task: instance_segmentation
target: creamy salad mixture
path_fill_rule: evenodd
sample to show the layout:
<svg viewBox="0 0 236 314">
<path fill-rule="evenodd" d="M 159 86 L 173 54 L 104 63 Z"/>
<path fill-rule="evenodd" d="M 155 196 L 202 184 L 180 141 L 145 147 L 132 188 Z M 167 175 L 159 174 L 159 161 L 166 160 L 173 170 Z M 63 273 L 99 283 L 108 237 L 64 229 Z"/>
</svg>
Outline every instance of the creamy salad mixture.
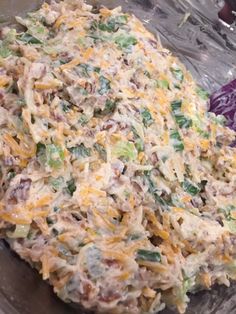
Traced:
<svg viewBox="0 0 236 314">
<path fill-rule="evenodd" d="M 198 86 L 184 67 L 134 16 L 123 13 L 120 8 L 110 10 L 102 7 L 98 13 L 83 1 L 66 1 L 43 5 L 40 10 L 17 20 L 23 27 L 17 30 L 8 28 L 1 29 L 0 57 L 0 233 L 17 253 L 39 271 L 44 279 L 49 281 L 60 298 L 66 301 L 78 303 L 96 312 L 123 314 L 155 313 L 167 306 L 176 308 L 184 314 L 189 298 L 186 293 L 209 288 L 216 283 L 230 285 L 229 279 L 236 279 L 236 149 L 229 146 L 236 134 L 224 126 L 224 118 L 207 112 L 208 93 Z"/>
</svg>

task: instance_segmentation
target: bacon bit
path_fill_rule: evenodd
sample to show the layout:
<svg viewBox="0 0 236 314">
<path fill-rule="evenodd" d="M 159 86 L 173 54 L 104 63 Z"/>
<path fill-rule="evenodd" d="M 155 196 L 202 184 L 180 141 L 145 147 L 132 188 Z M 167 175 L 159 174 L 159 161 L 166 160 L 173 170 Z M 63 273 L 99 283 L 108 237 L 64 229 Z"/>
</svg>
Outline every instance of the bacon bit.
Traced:
<svg viewBox="0 0 236 314">
<path fill-rule="evenodd" d="M 107 290 L 103 289 L 99 297 L 99 300 L 103 302 L 109 303 L 118 299 L 122 296 L 121 295 L 115 291 L 116 290 L 110 288 L 110 289 L 108 288 Z"/>
<path fill-rule="evenodd" d="M 88 301 L 89 300 L 89 296 L 93 289 L 92 288 L 91 284 L 90 284 L 86 282 L 87 283 L 82 283 L 82 287 L 83 293 L 81 296 L 81 299 Z"/>
</svg>

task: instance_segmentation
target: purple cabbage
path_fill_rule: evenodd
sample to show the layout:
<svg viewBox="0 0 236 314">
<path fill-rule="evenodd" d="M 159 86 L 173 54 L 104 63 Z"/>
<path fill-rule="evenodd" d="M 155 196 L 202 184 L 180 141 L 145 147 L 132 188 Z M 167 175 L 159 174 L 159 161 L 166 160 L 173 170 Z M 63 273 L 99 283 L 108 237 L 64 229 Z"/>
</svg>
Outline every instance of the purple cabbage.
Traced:
<svg viewBox="0 0 236 314">
<path fill-rule="evenodd" d="M 236 79 L 235 79 L 212 94 L 210 98 L 209 111 L 214 113 L 217 115 L 223 115 L 226 119 L 226 126 L 227 126 L 235 131 L 236 131 Z M 233 145 L 236 146 L 236 140 Z"/>
</svg>

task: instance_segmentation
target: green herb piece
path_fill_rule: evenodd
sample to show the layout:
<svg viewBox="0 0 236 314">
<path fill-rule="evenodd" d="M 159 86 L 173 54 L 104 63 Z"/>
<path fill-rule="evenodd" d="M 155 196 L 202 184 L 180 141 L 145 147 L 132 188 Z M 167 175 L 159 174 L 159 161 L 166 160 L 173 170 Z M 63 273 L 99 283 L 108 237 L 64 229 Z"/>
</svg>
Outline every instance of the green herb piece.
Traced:
<svg viewBox="0 0 236 314">
<path fill-rule="evenodd" d="M 64 178 L 61 176 L 57 177 L 59 178 L 51 178 L 50 181 L 49 181 L 54 191 L 56 191 L 61 190 L 59 189 L 63 186 L 64 182 Z"/>
<path fill-rule="evenodd" d="M 170 134 L 170 137 L 172 141 L 173 146 L 176 152 L 180 152 L 184 150 L 184 145 L 180 136 L 179 132 L 176 130 L 172 130 Z"/>
<path fill-rule="evenodd" d="M 56 223 L 57 221 L 56 215 L 52 215 L 54 216 L 48 216 L 46 219 L 47 224 L 50 226 Z"/>
<path fill-rule="evenodd" d="M 137 252 L 136 259 L 142 261 L 158 262 L 159 264 L 161 261 L 161 256 L 159 252 L 156 252 L 148 250 L 143 249 L 139 249 Z"/>
<path fill-rule="evenodd" d="M 134 36 L 123 34 L 120 35 L 115 38 L 115 42 L 121 50 L 122 49 L 128 49 L 137 44 L 138 41 L 137 40 Z"/>
<path fill-rule="evenodd" d="M 113 101 L 108 99 L 109 100 L 106 100 L 105 108 L 103 110 L 96 108 L 94 112 L 94 116 L 97 117 L 104 116 L 114 113 L 115 109 L 116 110 L 118 100 L 117 102 L 117 100 Z"/>
<path fill-rule="evenodd" d="M 126 240 L 133 241 L 134 241 L 139 239 L 143 236 L 139 234 L 133 234 L 127 237 L 129 238 Z"/>
<path fill-rule="evenodd" d="M 164 164 L 169 158 L 168 156 L 162 156 L 161 159 Z"/>
<path fill-rule="evenodd" d="M 148 191 L 154 198 L 156 203 L 157 203 L 165 210 L 169 210 L 169 205 L 171 205 L 171 203 L 169 203 L 158 194 L 158 192 L 160 192 L 155 185 L 151 178 L 150 172 L 145 172 L 144 175 L 145 180 L 147 180 L 149 188 Z"/>
<path fill-rule="evenodd" d="M 189 291 L 194 285 L 194 278 L 185 278 L 183 282 L 182 289 L 181 287 L 180 294 L 180 299 L 184 299 L 186 296 L 186 295 Z"/>
<path fill-rule="evenodd" d="M 46 145 L 46 152 L 45 150 L 46 156 L 46 161 L 49 166 L 54 169 L 58 169 L 62 167 L 64 163 L 64 158 L 65 158 L 63 150 L 59 145 L 55 144 L 50 144 Z"/>
<path fill-rule="evenodd" d="M 181 109 L 182 105 L 182 101 L 180 100 L 174 100 L 176 101 L 172 101 L 171 106 L 172 112 L 179 112 Z"/>
<path fill-rule="evenodd" d="M 119 158 L 122 157 L 126 160 L 136 160 L 137 158 L 137 151 L 135 147 L 134 143 L 130 142 L 126 142 L 120 141 L 115 146 L 113 150 L 113 154 L 117 157 Z"/>
<path fill-rule="evenodd" d="M 192 196 L 196 196 L 200 191 L 200 188 L 189 181 L 190 180 L 185 179 L 183 183 L 182 182 L 182 186 L 183 190 Z"/>
<path fill-rule="evenodd" d="M 68 113 L 71 109 L 71 105 L 68 101 L 64 100 L 63 99 L 60 103 L 62 107 L 62 110 L 66 113 Z"/>
<path fill-rule="evenodd" d="M 193 120 L 193 126 L 198 134 L 202 136 L 204 138 L 210 139 L 208 138 L 210 138 L 210 134 L 206 129 L 206 125 L 204 125 L 203 121 L 198 114 L 196 114 L 193 119 L 192 122 Z"/>
<path fill-rule="evenodd" d="M 138 152 L 139 153 L 144 151 L 144 143 L 141 137 L 140 138 L 140 133 L 143 133 L 142 127 L 139 123 L 135 123 L 135 125 L 134 127 L 133 125 L 131 129 L 134 135 L 135 142 L 134 143 L 136 148 Z"/>
<path fill-rule="evenodd" d="M 136 148 L 138 152 L 139 153 L 144 151 L 144 143 L 142 139 L 141 138 L 137 138 L 135 141 L 135 143 L 134 143 Z"/>
<path fill-rule="evenodd" d="M 91 148 L 87 148 L 82 142 L 80 145 L 73 147 L 67 149 L 72 153 L 75 158 L 80 158 L 80 157 L 84 158 L 92 156 L 91 155 Z"/>
<path fill-rule="evenodd" d="M 174 87 L 179 90 L 181 90 L 181 89 L 180 85 L 176 84 L 174 84 Z"/>
<path fill-rule="evenodd" d="M 97 143 L 96 143 L 93 145 L 95 149 L 98 153 L 100 158 L 106 162 L 107 160 L 107 153 L 104 147 L 101 145 Z"/>
<path fill-rule="evenodd" d="M 146 69 L 144 72 L 144 75 L 148 77 L 150 80 L 151 78 L 150 71 L 149 73 Z"/>
<path fill-rule="evenodd" d="M 177 80 L 181 83 L 182 83 L 184 79 L 184 75 L 182 70 L 177 68 L 172 68 L 174 67 L 170 68 L 171 71 L 176 80 Z"/>
<path fill-rule="evenodd" d="M 208 100 L 210 95 L 208 92 L 201 87 L 197 87 L 196 90 L 196 92 L 200 98 L 204 100 Z"/>
<path fill-rule="evenodd" d="M 55 213 L 60 212 L 60 207 L 55 206 L 53 209 L 53 210 Z"/>
<path fill-rule="evenodd" d="M 188 118 L 181 114 L 176 114 L 175 116 L 175 120 L 179 127 L 182 128 L 190 128 L 192 125 L 192 120 L 189 118 Z"/>
<path fill-rule="evenodd" d="M 0 44 L 0 55 L 2 58 L 6 58 L 10 56 L 12 53 L 12 51 L 8 48 L 9 47 L 2 42 L 4 41 L 1 41 Z"/>
<path fill-rule="evenodd" d="M 109 80 L 103 76 L 101 76 L 99 77 L 100 89 L 98 91 L 99 94 L 102 95 L 106 94 L 111 89 L 110 82 L 111 84 L 110 80 Z"/>
<path fill-rule="evenodd" d="M 181 111 L 182 103 L 182 101 L 180 100 L 176 100 L 172 102 L 171 105 L 172 112 L 174 116 L 176 122 L 180 128 L 190 128 L 192 125 L 193 124 L 191 119 L 184 116 Z"/>
<path fill-rule="evenodd" d="M 82 126 L 86 125 L 88 123 L 89 119 L 85 114 L 81 114 L 81 115 L 78 121 Z"/>
<path fill-rule="evenodd" d="M 15 177 L 16 175 L 15 171 L 13 169 L 9 170 L 9 172 L 7 174 L 7 178 L 9 181 Z"/>
<path fill-rule="evenodd" d="M 38 159 L 39 163 L 40 161 L 41 166 L 44 166 L 46 162 L 46 145 L 40 142 L 38 144 L 37 142 L 36 149 L 36 155 Z"/>
<path fill-rule="evenodd" d="M 88 92 L 85 88 L 81 86 L 77 86 L 75 89 L 75 92 L 77 92 L 82 95 L 85 96 L 89 95 L 88 94 Z"/>
<path fill-rule="evenodd" d="M 37 38 L 26 32 L 27 33 L 24 33 L 18 37 L 19 40 L 24 42 L 28 44 L 42 44 L 42 41 Z"/>
<path fill-rule="evenodd" d="M 217 116 L 213 113 L 212 112 L 208 112 L 207 115 L 211 120 L 214 123 L 218 125 L 225 126 L 225 125 L 227 121 L 227 120 L 224 115 L 217 115 Z"/>
<path fill-rule="evenodd" d="M 70 179 L 72 180 L 67 181 L 67 189 L 66 189 L 68 193 L 69 193 L 72 197 L 73 195 L 76 190 L 75 180 L 74 179 Z"/>
<path fill-rule="evenodd" d="M 163 89 L 169 89 L 169 82 L 166 80 L 157 80 L 156 83 L 157 83 L 157 87 Z"/>
<path fill-rule="evenodd" d="M 111 36 L 110 35 L 108 36 L 103 35 L 99 34 L 92 34 L 88 35 L 88 37 L 93 39 L 96 44 L 97 41 L 108 42 L 111 40 Z"/>
<path fill-rule="evenodd" d="M 46 148 L 45 144 L 44 144 L 40 142 L 38 144 L 37 142 L 36 149 L 36 154 L 37 156 L 41 154 L 44 154 L 46 149 Z"/>
<path fill-rule="evenodd" d="M 107 22 L 105 23 L 99 22 L 97 26 L 101 31 L 106 31 L 110 33 L 112 32 L 116 32 L 120 26 L 125 25 L 127 23 L 128 19 L 126 15 L 122 15 L 122 16 L 113 17 L 109 18 Z"/>
<path fill-rule="evenodd" d="M 235 216 L 231 214 L 233 213 L 231 212 L 236 212 L 236 206 L 232 205 L 229 205 L 224 208 L 220 208 L 219 207 L 218 212 L 222 212 L 224 215 L 226 219 L 226 220 L 230 221 L 231 220 L 236 220 L 236 218 L 233 217 L 236 217 L 236 214 Z"/>
<path fill-rule="evenodd" d="M 88 78 L 90 77 L 90 73 L 93 72 L 100 73 L 101 69 L 100 67 L 95 67 L 91 65 L 82 63 L 76 67 L 75 68 L 76 73 L 80 75 Z"/>
<path fill-rule="evenodd" d="M 5 36 L 5 38 L 1 41 L 0 42 L 0 55 L 2 58 L 6 58 L 11 55 L 12 55 L 12 52 L 8 45 L 12 44 L 15 41 L 16 37 L 16 31 L 15 29 L 11 29 Z"/>
<path fill-rule="evenodd" d="M 149 127 L 154 121 L 150 112 L 147 108 L 145 108 L 141 110 L 142 121 L 145 127 Z"/>
<path fill-rule="evenodd" d="M 236 221 L 234 220 L 223 220 L 224 227 L 230 232 L 233 234 L 236 234 Z"/>
</svg>

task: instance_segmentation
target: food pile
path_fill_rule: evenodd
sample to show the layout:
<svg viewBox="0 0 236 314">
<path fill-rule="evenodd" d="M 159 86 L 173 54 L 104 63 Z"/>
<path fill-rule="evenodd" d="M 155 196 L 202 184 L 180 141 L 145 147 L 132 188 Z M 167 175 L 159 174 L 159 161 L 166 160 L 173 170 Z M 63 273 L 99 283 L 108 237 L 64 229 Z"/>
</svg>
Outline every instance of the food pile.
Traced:
<svg viewBox="0 0 236 314">
<path fill-rule="evenodd" d="M 39 271 L 44 279 L 49 281 L 60 298 L 81 304 L 85 307 L 103 313 L 156 313 L 166 306 L 175 307 L 183 314 L 189 300 L 187 293 L 210 287 L 215 283 L 229 285 L 229 279 L 236 279 L 236 149 L 230 146 L 235 136 L 234 132 L 225 127 L 223 117 L 207 112 L 208 93 L 198 86 L 184 67 L 134 16 L 122 13 L 121 8 L 110 10 L 102 7 L 98 13 L 81 1 L 68 1 L 45 3 L 38 12 L 29 13 L 26 18 L 16 18 L 23 28 L 18 30 L 5 28 L 1 31 L 0 56 L 0 233 L 17 253 Z"/>
</svg>

